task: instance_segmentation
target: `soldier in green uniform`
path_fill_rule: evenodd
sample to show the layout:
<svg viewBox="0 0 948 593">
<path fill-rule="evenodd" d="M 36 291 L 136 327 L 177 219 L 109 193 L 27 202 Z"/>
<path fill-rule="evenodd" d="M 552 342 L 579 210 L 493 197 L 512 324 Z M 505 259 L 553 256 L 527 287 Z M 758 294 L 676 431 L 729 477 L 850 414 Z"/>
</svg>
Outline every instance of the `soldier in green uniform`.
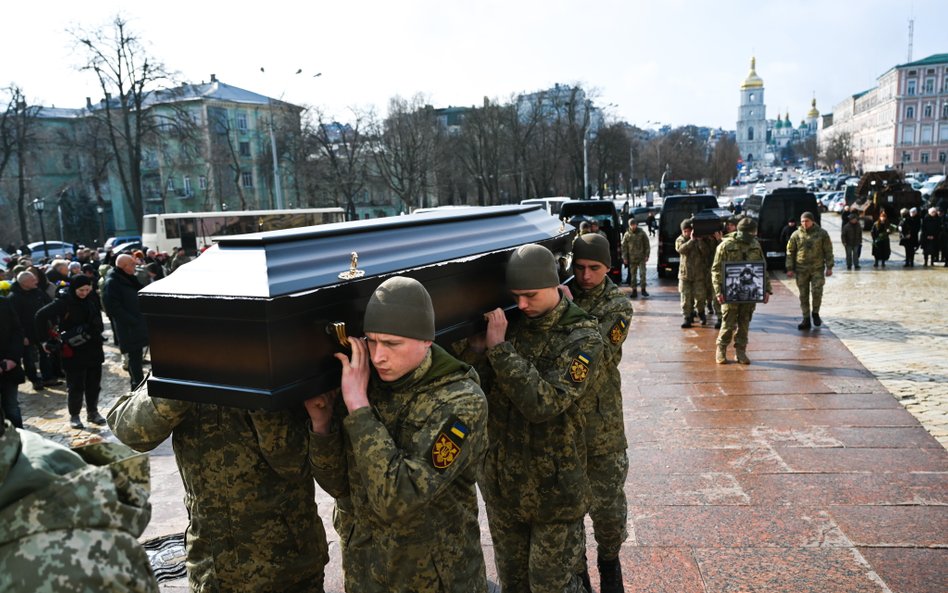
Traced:
<svg viewBox="0 0 948 593">
<path fill-rule="evenodd" d="M 708 261 L 708 253 L 712 247 L 706 237 L 694 237 L 692 232 L 693 224 L 691 219 L 687 219 L 681 222 L 681 234 L 676 240 L 675 247 L 680 256 L 679 271 L 679 289 L 683 319 L 682 328 L 688 328 L 692 326 L 693 315 L 696 311 L 703 325 L 707 323 L 707 319 L 704 309 L 706 298 L 706 280 Z"/>
<path fill-rule="evenodd" d="M 813 325 L 819 326 L 823 323 L 819 314 L 826 277 L 831 276 L 834 264 L 832 242 L 828 233 L 816 224 L 814 214 L 805 211 L 801 216 L 800 226 L 791 236 L 787 245 L 786 268 L 788 278 L 796 278 L 796 283 L 798 288 L 803 320 L 797 327 L 801 330 L 809 330 L 811 326 L 811 312 Z M 812 305 L 809 297 L 812 293 Z"/>
<path fill-rule="evenodd" d="M 487 589 L 486 571 L 481 547 L 475 484 L 487 447 L 487 403 L 474 370 L 431 342 L 435 336 L 434 313 L 430 296 L 417 280 L 396 276 L 382 283 L 369 299 L 364 320 L 365 340 L 350 338 L 352 355 L 336 354 L 343 366 L 340 398 L 328 393 L 306 401 L 311 426 L 309 456 L 317 483 L 347 506 L 343 547 L 343 562 L 347 592 L 484 593 Z"/>
<path fill-rule="evenodd" d="M 642 297 L 649 297 L 646 287 L 646 264 L 650 254 L 650 245 L 649 240 L 645 232 L 640 230 L 634 219 L 630 219 L 628 231 L 623 235 L 621 247 L 623 262 L 629 269 L 630 277 L 630 285 L 632 289 L 631 298 L 637 298 L 637 286 L 641 286 Z"/>
<path fill-rule="evenodd" d="M 707 264 L 705 278 L 706 281 L 705 286 L 707 298 L 707 303 L 708 315 L 715 313 L 716 321 L 714 327 L 716 329 L 720 329 L 722 324 L 722 306 L 716 298 L 712 278 L 712 268 L 717 248 L 723 240 L 723 231 L 716 231 L 709 239 L 709 244 L 706 255 L 707 259 Z M 704 302 L 700 305 L 704 306 Z"/>
<path fill-rule="evenodd" d="M 745 217 L 737 224 L 737 231 L 726 236 L 716 250 L 712 270 L 712 280 L 716 300 L 722 304 L 722 325 L 717 339 L 716 362 L 721 365 L 727 363 L 726 350 L 733 337 L 737 362 L 744 364 L 751 364 L 746 351 L 751 320 L 756 307 L 756 303 L 726 303 L 725 298 L 725 283 L 724 264 L 730 262 L 765 261 L 765 256 L 756 237 L 757 229 L 756 221 Z M 772 291 L 769 276 L 765 275 L 763 302 L 768 303 Z"/>
<path fill-rule="evenodd" d="M 503 593 L 578 593 L 586 590 L 575 570 L 583 553 L 582 520 L 588 509 L 590 490 L 586 472 L 585 418 L 580 403 L 599 367 L 603 346 L 596 320 L 558 292 L 559 280 L 553 254 L 540 245 L 523 245 L 513 252 L 506 268 L 507 285 L 523 314 L 508 327 L 504 311 L 498 308 L 487 314 L 488 326 L 486 334 L 469 340 L 465 356 L 475 360 L 489 401 L 489 446 L 481 488 L 485 499 L 499 577 Z"/>
<path fill-rule="evenodd" d="M 157 593 L 159 589 L 145 552 L 138 541 L 150 518 L 148 458 L 119 443 L 100 443 L 69 449 L 30 432 L 16 429 L 0 414 L 0 593 L 80 593 L 106 591 L 118 593 Z"/>
<path fill-rule="evenodd" d="M 622 544 L 627 538 L 627 503 L 624 487 L 628 472 L 627 441 L 624 429 L 620 374 L 618 368 L 633 312 L 631 303 L 608 277 L 611 261 L 608 241 L 599 236 L 587 235 L 574 242 L 572 263 L 574 278 L 568 285 L 575 303 L 598 320 L 599 331 L 604 343 L 602 360 L 582 400 L 586 423 L 587 470 L 592 493 L 589 510 L 597 543 L 601 593 L 621 593 L 624 589 L 618 555 Z M 639 229 L 636 234 L 642 237 L 647 236 Z M 585 555 L 581 566 L 585 570 Z"/>
<path fill-rule="evenodd" d="M 132 393 L 119 398 L 108 414 L 108 425 L 122 442 L 139 451 L 151 451 L 171 435 L 175 456 L 184 486 L 189 519 L 186 542 L 189 589 L 197 593 L 239 592 L 254 593 L 321 593 L 329 549 L 315 502 L 315 486 L 308 462 L 305 413 L 302 407 L 281 411 L 251 411 L 223 406 L 149 397 L 145 381 Z"/>
</svg>

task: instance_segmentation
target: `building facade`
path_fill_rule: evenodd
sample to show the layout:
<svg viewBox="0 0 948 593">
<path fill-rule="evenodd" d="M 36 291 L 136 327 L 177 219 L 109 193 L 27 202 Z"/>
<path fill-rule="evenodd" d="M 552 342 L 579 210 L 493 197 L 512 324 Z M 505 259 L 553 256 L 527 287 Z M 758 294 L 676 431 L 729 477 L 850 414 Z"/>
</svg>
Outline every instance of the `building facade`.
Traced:
<svg viewBox="0 0 948 593">
<path fill-rule="evenodd" d="M 751 58 L 750 71 L 740 87 L 740 105 L 738 115 L 736 135 L 738 146 L 742 160 L 747 163 L 762 160 L 767 150 L 767 133 L 766 106 L 764 100 L 764 82 L 756 73 L 756 58 Z"/>
<path fill-rule="evenodd" d="M 948 54 L 935 54 L 924 59 L 892 67 L 878 78 L 878 84 L 871 89 L 852 95 L 834 106 L 832 117 L 824 120 L 819 137 L 821 148 L 827 145 L 837 134 L 850 134 L 854 165 L 858 170 L 871 171 L 898 167 L 906 171 L 917 171 L 931 174 L 944 172 L 948 158 Z"/>
</svg>

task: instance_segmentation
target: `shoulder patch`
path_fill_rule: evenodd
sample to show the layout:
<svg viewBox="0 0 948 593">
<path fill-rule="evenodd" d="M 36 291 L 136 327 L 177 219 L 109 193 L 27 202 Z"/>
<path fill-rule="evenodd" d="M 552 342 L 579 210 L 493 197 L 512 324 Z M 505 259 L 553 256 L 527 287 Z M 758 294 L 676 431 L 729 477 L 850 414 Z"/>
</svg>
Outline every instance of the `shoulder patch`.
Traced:
<svg viewBox="0 0 948 593">
<path fill-rule="evenodd" d="M 619 344 L 622 340 L 627 330 L 627 323 L 625 319 L 619 318 L 610 330 L 609 335 L 610 342 L 613 344 Z"/>
<path fill-rule="evenodd" d="M 433 467 L 440 471 L 444 471 L 453 464 L 460 454 L 464 439 L 468 436 L 469 428 L 456 416 L 452 416 L 437 435 L 431 449 L 431 459 Z"/>
<path fill-rule="evenodd" d="M 589 374 L 589 370 L 590 360 L 589 356 L 584 353 L 580 352 L 572 359 L 569 371 L 569 375 L 572 381 L 576 383 L 581 383 L 585 381 Z"/>
</svg>

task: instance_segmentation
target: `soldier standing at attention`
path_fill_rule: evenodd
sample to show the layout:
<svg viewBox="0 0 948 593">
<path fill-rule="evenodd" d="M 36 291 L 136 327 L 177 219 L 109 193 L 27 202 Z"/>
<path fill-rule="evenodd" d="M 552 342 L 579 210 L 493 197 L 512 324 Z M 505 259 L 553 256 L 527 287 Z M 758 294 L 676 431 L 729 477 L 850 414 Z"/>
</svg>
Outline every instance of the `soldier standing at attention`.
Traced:
<svg viewBox="0 0 948 593">
<path fill-rule="evenodd" d="M 828 233 L 816 224 L 814 214 L 805 211 L 801 216 L 800 227 L 792 234 L 787 246 L 786 268 L 788 278 L 796 278 L 802 313 L 803 321 L 797 326 L 799 330 L 809 330 L 811 326 L 811 311 L 813 325 L 819 326 L 823 323 L 819 315 L 825 278 L 831 276 L 834 264 L 832 242 Z M 812 307 L 809 299 L 812 291 Z"/>
<path fill-rule="evenodd" d="M 315 501 L 315 486 L 307 458 L 307 432 L 302 408 L 278 411 L 247 410 L 217 405 L 149 397 L 146 380 L 133 393 L 120 397 L 108 414 L 108 423 L 117 438 L 137 451 L 151 451 L 171 435 L 176 462 L 185 488 L 185 500 L 189 516 L 186 565 L 190 591 L 205 593 L 323 593 L 324 566 L 328 561 L 328 545 Z"/>
<path fill-rule="evenodd" d="M 597 543 L 601 593 L 620 593 L 624 591 L 619 554 L 621 545 L 627 538 L 627 503 L 624 487 L 628 472 L 627 441 L 624 429 L 620 374 L 618 368 L 633 312 L 631 303 L 608 277 L 611 261 L 608 241 L 599 236 L 587 235 L 574 242 L 572 263 L 574 278 L 568 285 L 576 304 L 598 319 L 599 331 L 604 343 L 602 361 L 582 400 L 586 423 L 587 470 L 592 494 L 589 507 Z M 581 568 L 585 571 L 585 555 L 583 555 Z M 638 230 L 636 234 L 645 238 L 645 232 Z"/>
<path fill-rule="evenodd" d="M 481 487 L 486 503 L 499 580 L 504 593 L 580 593 L 586 589 L 576 571 L 583 553 L 583 519 L 588 509 L 590 489 L 586 471 L 585 419 L 580 403 L 598 370 L 603 347 L 596 320 L 559 292 L 559 280 L 553 254 L 544 247 L 532 244 L 519 247 L 511 256 L 506 269 L 507 285 L 523 315 L 509 328 L 502 308 L 487 313 L 487 334 L 470 339 L 464 356 L 473 355 L 489 401 L 489 447 Z"/>
<path fill-rule="evenodd" d="M 706 271 L 708 263 L 707 253 L 710 248 L 709 243 L 701 238 L 692 237 L 693 224 L 691 219 L 687 219 L 681 222 L 681 235 L 676 239 L 675 248 L 680 255 L 679 272 L 679 288 L 683 318 L 682 328 L 690 328 L 697 303 L 700 309 L 696 310 L 703 325 L 707 323 L 707 319 L 704 309 L 706 298 Z"/>
<path fill-rule="evenodd" d="M 334 498 L 342 499 L 350 512 L 340 533 L 342 540 L 346 591 L 434 593 L 486 593 L 486 571 L 481 547 L 475 483 L 487 446 L 487 403 L 474 370 L 431 342 L 435 336 L 434 312 L 430 296 L 417 280 L 397 276 L 380 284 L 368 302 L 363 323 L 366 340 L 350 338 L 352 355 L 335 354 L 342 363 L 341 400 L 333 394 L 320 395 L 305 402 L 311 423 L 309 455 L 316 481 Z"/>
<path fill-rule="evenodd" d="M 753 219 L 744 218 L 738 223 L 736 232 L 727 235 L 716 250 L 712 270 L 712 280 L 716 300 L 721 303 L 723 316 L 720 333 L 717 339 L 716 364 L 723 364 L 727 363 L 726 350 L 733 336 L 737 362 L 744 364 L 751 364 L 746 351 L 751 320 L 757 303 L 725 303 L 725 282 L 724 263 L 731 262 L 765 261 L 765 256 L 756 237 L 758 224 Z M 772 292 L 769 276 L 765 274 L 763 302 L 767 303 Z"/>
<path fill-rule="evenodd" d="M 637 286 L 641 286 L 642 296 L 647 298 L 649 295 L 646 289 L 646 264 L 650 254 L 650 244 L 645 232 L 641 231 L 634 219 L 630 219 L 628 231 L 623 235 L 621 246 L 623 262 L 629 269 L 631 291 L 631 298 L 637 298 Z"/>
</svg>

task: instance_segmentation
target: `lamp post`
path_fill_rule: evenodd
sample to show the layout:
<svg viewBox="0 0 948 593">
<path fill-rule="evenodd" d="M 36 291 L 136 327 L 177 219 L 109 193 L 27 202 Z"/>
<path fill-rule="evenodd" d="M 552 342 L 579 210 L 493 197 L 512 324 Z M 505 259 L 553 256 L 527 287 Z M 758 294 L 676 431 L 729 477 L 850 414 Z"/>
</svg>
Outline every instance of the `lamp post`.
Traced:
<svg viewBox="0 0 948 593">
<path fill-rule="evenodd" d="M 104 234 L 105 236 L 104 221 L 104 206 L 100 203 L 96 205 L 96 211 L 98 215 L 99 227 L 99 246 L 103 246 L 105 241 Z"/>
<path fill-rule="evenodd" d="M 65 242 L 64 235 L 64 229 L 62 208 L 63 202 L 66 196 L 66 189 L 63 189 L 60 193 L 57 202 L 57 210 L 59 223 L 60 237 L 60 242 Z"/>
<path fill-rule="evenodd" d="M 43 213 L 45 205 L 44 200 L 39 198 L 32 201 L 32 206 L 37 213 L 40 224 L 41 236 L 43 244 L 44 257 L 48 257 L 48 249 L 45 232 L 45 229 L 43 221 Z"/>
</svg>

